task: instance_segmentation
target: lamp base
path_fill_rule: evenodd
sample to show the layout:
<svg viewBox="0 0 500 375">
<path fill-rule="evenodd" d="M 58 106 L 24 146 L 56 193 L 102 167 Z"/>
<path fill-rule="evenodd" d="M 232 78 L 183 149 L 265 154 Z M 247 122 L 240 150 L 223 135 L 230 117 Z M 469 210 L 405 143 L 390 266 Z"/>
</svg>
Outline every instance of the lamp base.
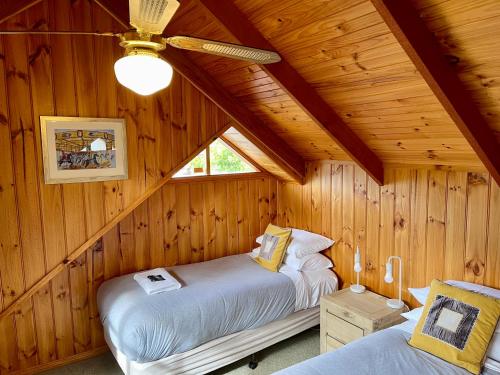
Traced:
<svg viewBox="0 0 500 375">
<path fill-rule="evenodd" d="M 360 294 L 364 292 L 366 288 L 365 287 L 365 286 L 359 284 L 355 284 L 350 286 L 350 290 L 354 293 Z"/>
<path fill-rule="evenodd" d="M 387 306 L 394 309 L 398 309 L 403 307 L 404 305 L 404 303 L 398 299 L 390 299 L 386 301 L 387 305 Z"/>
</svg>

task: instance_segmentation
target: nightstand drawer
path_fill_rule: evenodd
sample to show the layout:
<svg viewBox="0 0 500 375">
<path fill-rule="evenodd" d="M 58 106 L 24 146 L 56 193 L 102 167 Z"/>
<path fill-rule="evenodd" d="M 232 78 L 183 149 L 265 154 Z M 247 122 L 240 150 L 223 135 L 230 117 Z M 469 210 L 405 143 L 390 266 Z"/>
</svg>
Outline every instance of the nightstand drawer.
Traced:
<svg viewBox="0 0 500 375">
<path fill-rule="evenodd" d="M 328 336 L 335 338 L 344 343 L 349 343 L 354 340 L 364 336 L 364 330 L 360 328 L 327 312 L 326 325 L 326 331 Z"/>
<path fill-rule="evenodd" d="M 335 350 L 340 348 L 345 345 L 341 342 L 327 335 L 326 338 L 326 350 L 328 351 Z"/>
</svg>

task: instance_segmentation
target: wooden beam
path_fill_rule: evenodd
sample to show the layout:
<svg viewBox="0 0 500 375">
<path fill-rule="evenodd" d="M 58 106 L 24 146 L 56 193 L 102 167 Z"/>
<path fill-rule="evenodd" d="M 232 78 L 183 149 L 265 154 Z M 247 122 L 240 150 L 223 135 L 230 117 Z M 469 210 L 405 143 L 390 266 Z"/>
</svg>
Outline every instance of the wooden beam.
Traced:
<svg viewBox="0 0 500 375">
<path fill-rule="evenodd" d="M 21 12 L 42 1 L 43 0 L 2 0 L 0 3 L 0 24 L 2 23 L 11 17 Z"/>
<path fill-rule="evenodd" d="M 413 8 L 409 0 L 371 0 L 373 4 L 387 25 L 408 55 L 436 96 L 497 183 L 500 184 L 500 158 L 499 145 L 493 132 L 471 99 L 471 97 L 445 58 L 438 42 L 420 17 L 417 10 Z"/>
<path fill-rule="evenodd" d="M 16 299 L 6 308 L 0 312 L 0 320 L 16 311 L 17 307 L 31 297 L 42 288 L 69 265 L 77 259 L 95 243 L 124 219 L 138 207 L 165 185 L 172 177 L 176 173 L 186 165 L 193 158 L 197 155 L 226 131 L 232 125 L 228 124 L 211 137 L 190 154 L 187 158 L 154 185 L 148 189 L 138 198 L 100 229 L 92 235 L 82 244 L 74 250 L 64 259 L 49 271 L 48 273 Z"/>
<path fill-rule="evenodd" d="M 316 91 L 282 56 L 282 61 L 274 64 L 263 65 L 262 69 L 275 80 L 278 85 L 336 142 L 346 153 L 378 183 L 382 186 L 384 177 L 382 162 L 378 157 L 351 129 L 336 113 L 331 107 Z M 195 0 L 210 12 L 229 33 L 243 44 L 253 47 L 271 50 L 276 50 L 260 33 L 238 8 L 231 1 L 209 0 Z"/>
<path fill-rule="evenodd" d="M 181 51 L 172 47 L 168 47 L 162 53 L 163 57 L 170 63 L 177 72 L 183 76 L 201 92 L 211 100 L 223 111 L 236 122 L 235 127 L 246 137 L 272 159 L 297 182 L 303 184 L 305 173 L 305 162 L 296 152 L 253 113 L 244 106 L 235 98 L 229 94 L 212 78 L 202 69 L 196 65 Z M 128 23 L 128 7 L 127 2 L 121 2 L 110 0 L 95 0 L 103 8 L 125 27 L 130 27 Z"/>
</svg>

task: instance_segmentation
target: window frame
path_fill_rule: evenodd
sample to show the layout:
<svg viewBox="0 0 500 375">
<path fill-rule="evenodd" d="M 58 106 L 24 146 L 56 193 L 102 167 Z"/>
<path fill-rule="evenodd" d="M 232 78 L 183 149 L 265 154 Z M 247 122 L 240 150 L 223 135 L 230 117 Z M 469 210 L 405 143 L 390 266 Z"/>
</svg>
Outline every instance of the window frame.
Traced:
<svg viewBox="0 0 500 375">
<path fill-rule="evenodd" d="M 206 178 L 210 177 L 225 176 L 252 175 L 260 173 L 263 173 L 263 170 L 252 160 L 247 157 L 233 144 L 227 140 L 222 136 L 220 136 L 213 141 L 204 149 L 206 161 L 206 169 L 205 174 L 182 176 L 172 176 L 173 179 Z M 255 170 L 250 172 L 221 173 L 212 174 L 211 167 L 210 148 L 215 141 L 220 141 L 226 147 L 231 151 L 241 160 L 245 163 L 249 164 Z M 195 157 L 201 154 L 200 152 L 182 167 L 179 171 L 183 169 L 187 165 L 192 162 Z"/>
</svg>

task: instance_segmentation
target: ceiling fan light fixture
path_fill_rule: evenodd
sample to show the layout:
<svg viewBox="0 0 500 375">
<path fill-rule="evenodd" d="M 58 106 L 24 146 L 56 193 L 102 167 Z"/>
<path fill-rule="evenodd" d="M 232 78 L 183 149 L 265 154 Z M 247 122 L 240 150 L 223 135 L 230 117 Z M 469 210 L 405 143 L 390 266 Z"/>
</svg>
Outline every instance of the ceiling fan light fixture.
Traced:
<svg viewBox="0 0 500 375">
<path fill-rule="evenodd" d="M 119 83 L 140 95 L 147 96 L 155 93 L 169 86 L 172 80 L 173 72 L 171 65 L 161 58 L 155 50 L 144 48 L 132 48 L 127 50 L 125 56 L 116 61 L 114 67 L 116 77 Z"/>
</svg>

